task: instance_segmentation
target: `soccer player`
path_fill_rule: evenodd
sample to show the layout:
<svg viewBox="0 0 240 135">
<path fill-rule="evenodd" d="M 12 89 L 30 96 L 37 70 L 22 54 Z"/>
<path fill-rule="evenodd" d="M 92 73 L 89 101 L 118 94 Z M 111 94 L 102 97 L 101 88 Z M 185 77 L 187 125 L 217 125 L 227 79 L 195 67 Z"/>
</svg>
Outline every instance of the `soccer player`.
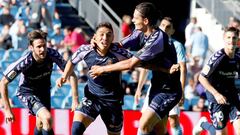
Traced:
<svg viewBox="0 0 240 135">
<path fill-rule="evenodd" d="M 121 42 L 125 47 L 133 45 L 138 45 L 142 48 L 132 57 L 130 59 L 124 60 L 114 64 L 103 66 L 93 66 L 90 71 L 90 76 L 95 77 L 111 72 L 116 71 L 128 70 L 140 65 L 147 68 L 151 68 L 153 75 L 151 81 L 152 86 L 150 92 L 150 104 L 146 111 L 144 111 L 140 119 L 139 135 L 147 134 L 151 134 L 155 125 L 160 121 L 167 118 L 169 111 L 180 101 L 182 94 L 180 79 L 179 65 L 177 64 L 177 60 L 175 48 L 169 45 L 168 40 L 168 36 L 162 31 L 156 27 L 157 17 L 158 13 L 155 7 L 152 3 L 147 2 L 143 2 L 136 6 L 133 16 L 133 22 L 135 25 L 135 30 L 131 35 L 127 37 Z"/>
<path fill-rule="evenodd" d="M 34 30 L 28 34 L 30 51 L 25 55 L 20 58 L 15 62 L 10 65 L 4 72 L 4 75 L 1 81 L 0 86 L 0 90 L 1 94 L 4 104 L 4 109 L 6 122 L 14 122 L 15 118 L 13 113 L 9 104 L 8 95 L 8 84 L 15 79 L 17 75 L 21 74 L 20 78 L 18 91 L 16 95 L 24 105 L 26 107 L 29 109 L 29 113 L 36 116 L 36 126 L 34 130 L 35 135 L 41 134 L 46 135 L 53 135 L 54 133 L 52 129 L 52 117 L 50 113 L 50 94 L 51 84 L 50 77 L 52 72 L 53 62 L 57 64 L 62 71 L 67 63 L 63 59 L 61 55 L 55 50 L 46 47 L 47 33 L 43 32 L 39 30 Z M 77 80 L 76 76 L 73 71 L 71 75 L 70 81 L 73 89 L 73 91 L 77 91 Z M 77 101 L 73 103 L 78 104 Z"/>
<path fill-rule="evenodd" d="M 186 53 L 182 44 L 176 40 L 172 38 L 172 34 L 173 35 L 175 31 L 172 18 L 168 17 L 164 17 L 161 22 L 159 28 L 164 31 L 168 35 L 170 39 L 169 38 L 170 45 L 174 45 L 174 46 L 176 50 L 177 56 L 177 60 L 180 66 L 180 78 L 182 89 L 183 91 L 185 86 L 187 68 L 186 67 Z M 180 114 L 180 109 L 178 105 L 176 105 L 169 113 L 169 117 L 168 119 L 170 123 L 171 129 L 173 135 L 182 135 L 182 130 L 180 126 L 179 116 Z M 184 98 L 184 91 L 182 94 L 181 104 L 183 102 Z"/>
<path fill-rule="evenodd" d="M 193 131 L 193 135 L 199 134 L 204 129 L 209 131 L 211 135 L 214 134 L 218 135 L 227 134 L 227 130 L 226 126 L 228 119 L 233 124 L 236 134 L 239 135 L 240 133 L 240 98 L 239 91 L 236 87 L 235 83 L 235 79 L 239 77 L 240 69 L 240 51 L 237 45 L 238 40 L 239 30 L 233 27 L 230 27 L 225 30 L 223 38 L 224 40 L 224 48 L 220 50 L 213 54 L 207 63 L 203 68 L 199 77 L 200 83 L 205 87 L 208 101 L 209 101 L 209 110 L 212 124 L 208 123 L 206 117 L 202 117 L 194 128 Z"/>
<path fill-rule="evenodd" d="M 74 113 L 74 118 L 72 128 L 72 135 L 79 135 L 83 134 L 86 128 L 95 120 L 98 115 L 100 115 L 105 124 L 107 128 L 108 135 L 120 135 L 122 127 L 123 121 L 122 107 L 122 103 L 124 92 L 121 86 L 121 72 L 109 72 L 95 78 L 88 76 L 88 81 L 84 91 L 85 96 L 81 103 L 81 106 L 78 107 Z M 127 59 L 133 55 L 123 48 L 119 48 L 117 44 L 112 43 L 114 36 L 113 29 L 111 24 L 107 22 L 103 22 L 98 25 L 96 29 L 96 33 L 94 34 L 93 38 L 96 44 L 94 48 L 92 45 L 83 45 L 73 54 L 71 59 L 69 60 L 62 76 L 57 82 L 57 86 L 61 86 L 72 71 L 76 64 L 81 61 L 85 62 L 89 69 L 94 65 L 107 65 L 115 63 L 119 61 Z"/>
</svg>

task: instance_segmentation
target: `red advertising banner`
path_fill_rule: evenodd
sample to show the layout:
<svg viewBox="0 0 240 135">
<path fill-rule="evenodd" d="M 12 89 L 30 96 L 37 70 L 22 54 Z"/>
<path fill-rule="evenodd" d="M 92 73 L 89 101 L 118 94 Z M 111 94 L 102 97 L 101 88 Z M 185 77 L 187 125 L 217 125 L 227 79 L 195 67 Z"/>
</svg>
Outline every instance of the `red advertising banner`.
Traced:
<svg viewBox="0 0 240 135">
<path fill-rule="evenodd" d="M 2 110 L 0 110 L 0 135 L 33 135 L 33 131 L 35 126 L 35 117 L 28 115 L 28 110 L 26 109 L 21 109 L 15 108 L 14 107 L 13 112 L 15 116 L 15 122 L 13 123 L 7 124 L 5 123 L 4 114 Z M 51 112 L 54 120 L 53 127 L 55 134 L 56 135 L 70 135 L 71 133 L 71 126 L 73 117 L 73 113 L 69 110 L 67 110 L 53 109 Z M 208 119 L 210 121 L 208 112 L 181 112 L 180 117 L 180 122 L 183 129 L 184 135 L 188 135 L 192 134 L 192 130 L 194 125 L 197 123 L 201 116 L 206 116 Z M 136 135 L 138 126 L 139 126 L 139 120 L 142 114 L 138 111 L 130 110 L 125 110 L 124 113 L 124 123 L 122 133 L 124 135 Z M 106 128 L 103 123 L 100 117 L 98 117 L 87 129 L 84 134 L 85 135 L 95 135 L 97 131 L 99 135 L 106 134 Z M 229 122 L 228 125 L 228 135 L 234 135 L 234 131 L 232 126 Z M 207 135 L 208 133 L 209 132 L 205 131 L 200 134 L 203 135 Z M 171 135 L 171 132 L 168 124 L 168 130 L 170 134 Z"/>
</svg>

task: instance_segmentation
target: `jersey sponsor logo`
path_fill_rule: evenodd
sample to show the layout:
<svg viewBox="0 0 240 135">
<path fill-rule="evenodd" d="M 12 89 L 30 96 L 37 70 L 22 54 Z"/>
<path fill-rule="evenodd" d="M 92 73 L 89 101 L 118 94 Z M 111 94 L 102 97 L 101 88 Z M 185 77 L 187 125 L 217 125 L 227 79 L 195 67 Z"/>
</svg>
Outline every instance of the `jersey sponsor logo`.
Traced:
<svg viewBox="0 0 240 135">
<path fill-rule="evenodd" d="M 14 79 L 17 74 L 15 71 L 11 71 L 8 75 L 7 77 L 10 79 Z"/>
<path fill-rule="evenodd" d="M 202 70 L 202 73 L 206 75 L 209 73 L 210 69 L 211 68 L 207 65 L 205 65 Z"/>
</svg>

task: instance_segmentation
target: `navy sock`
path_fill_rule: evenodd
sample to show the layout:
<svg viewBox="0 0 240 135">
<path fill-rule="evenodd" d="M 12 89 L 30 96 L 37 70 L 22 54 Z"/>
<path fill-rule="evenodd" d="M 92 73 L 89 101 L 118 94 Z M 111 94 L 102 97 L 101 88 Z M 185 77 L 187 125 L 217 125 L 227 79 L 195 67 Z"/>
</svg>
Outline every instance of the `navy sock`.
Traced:
<svg viewBox="0 0 240 135">
<path fill-rule="evenodd" d="M 43 129 L 42 131 L 42 135 L 54 135 L 53 129 L 47 131 Z"/>
<path fill-rule="evenodd" d="M 85 129 L 86 129 L 84 124 L 82 122 L 78 121 L 74 121 L 72 125 L 72 135 L 82 135 L 84 133 Z"/>
<path fill-rule="evenodd" d="M 42 130 L 38 130 L 36 126 L 34 129 L 34 135 L 42 135 Z"/>
<path fill-rule="evenodd" d="M 204 129 L 210 132 L 210 135 L 215 135 L 216 133 L 216 131 L 212 124 L 211 124 L 208 122 L 203 122 L 200 126 Z"/>
</svg>

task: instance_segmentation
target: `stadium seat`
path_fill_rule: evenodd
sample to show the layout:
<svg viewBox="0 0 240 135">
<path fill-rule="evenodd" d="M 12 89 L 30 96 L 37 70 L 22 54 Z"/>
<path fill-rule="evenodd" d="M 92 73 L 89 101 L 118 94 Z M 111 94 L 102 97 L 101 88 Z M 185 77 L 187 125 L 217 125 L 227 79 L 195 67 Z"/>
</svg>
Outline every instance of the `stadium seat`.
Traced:
<svg viewBox="0 0 240 135">
<path fill-rule="evenodd" d="M 84 90 L 86 83 L 79 83 L 78 86 L 78 91 L 79 97 L 81 100 L 84 96 Z"/>
<path fill-rule="evenodd" d="M 185 111 L 189 111 L 190 107 L 190 104 L 188 99 L 184 99 L 184 103 L 183 106 Z"/>
<path fill-rule="evenodd" d="M 57 71 L 53 71 L 51 75 L 51 81 L 52 87 L 54 87 L 56 83 L 57 79 L 61 77 L 61 73 L 60 73 Z"/>
<path fill-rule="evenodd" d="M 4 55 L 4 60 L 7 61 L 11 61 L 12 62 L 18 60 L 22 55 L 23 51 L 11 49 L 9 49 Z"/>
<path fill-rule="evenodd" d="M 4 49 L 0 49 L 0 59 L 1 61 L 4 57 L 5 51 Z"/>
<path fill-rule="evenodd" d="M 18 86 L 17 84 L 11 83 L 8 85 L 8 96 L 9 98 L 13 98 L 16 94 L 16 93 Z"/>
<path fill-rule="evenodd" d="M 66 97 L 70 95 L 71 91 L 71 87 L 70 84 L 64 84 L 63 86 L 59 88 L 60 87 L 55 86 L 52 90 L 52 91 L 51 95 L 54 96 L 62 96 Z"/>
<path fill-rule="evenodd" d="M 12 99 L 14 109 L 15 108 L 24 108 L 24 106 L 22 102 L 17 98 L 19 97 L 14 96 L 10 99 Z"/>
<path fill-rule="evenodd" d="M 12 61 L 2 61 L 1 63 L 1 67 L 2 71 L 6 70 L 6 69 L 9 65 L 13 63 Z"/>
<path fill-rule="evenodd" d="M 197 104 L 199 99 L 199 97 L 195 97 L 191 99 L 191 106 L 193 106 Z"/>
<path fill-rule="evenodd" d="M 127 73 L 122 73 L 122 80 L 125 80 L 128 84 L 129 80 L 130 82 L 131 74 Z"/>
<path fill-rule="evenodd" d="M 132 110 L 133 109 L 134 101 L 134 96 L 130 95 L 125 95 L 124 98 L 123 104 L 124 103 L 122 107 L 124 111 L 125 110 Z"/>
<path fill-rule="evenodd" d="M 64 108 L 64 103 L 63 105 L 65 98 L 64 96 L 51 96 L 51 107 L 53 108 L 60 109 Z"/>
</svg>

